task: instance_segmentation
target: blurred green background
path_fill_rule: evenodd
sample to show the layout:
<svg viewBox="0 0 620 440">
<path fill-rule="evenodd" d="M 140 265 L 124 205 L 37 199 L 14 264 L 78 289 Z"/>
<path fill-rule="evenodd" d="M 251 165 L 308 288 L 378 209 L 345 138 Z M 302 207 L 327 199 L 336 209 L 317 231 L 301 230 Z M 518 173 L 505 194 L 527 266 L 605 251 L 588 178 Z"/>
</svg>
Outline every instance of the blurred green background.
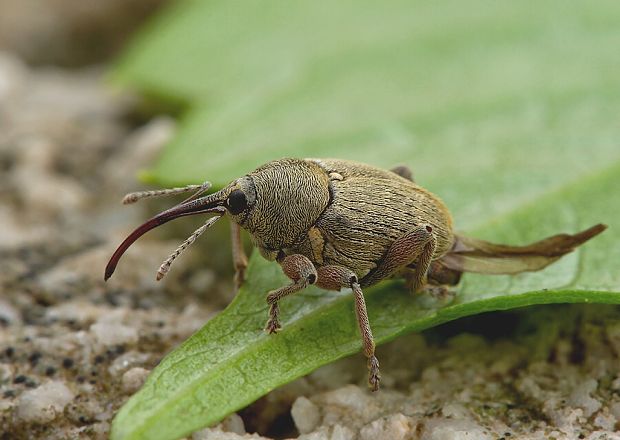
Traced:
<svg viewBox="0 0 620 440">
<path fill-rule="evenodd" d="M 484 0 L 458 1 L 302 1 L 215 1 L 189 0 L 177 2 L 147 28 L 124 55 L 113 78 L 165 103 L 183 105 L 179 133 L 149 176 L 164 185 L 210 180 L 220 186 L 267 161 L 285 156 L 348 158 L 388 167 L 401 163 L 411 166 L 418 182 L 440 194 L 456 214 L 459 227 L 470 228 L 485 218 L 508 212 L 552 189 L 577 180 L 620 160 L 620 4 L 615 1 L 570 2 L 552 1 L 497 2 Z"/>
</svg>

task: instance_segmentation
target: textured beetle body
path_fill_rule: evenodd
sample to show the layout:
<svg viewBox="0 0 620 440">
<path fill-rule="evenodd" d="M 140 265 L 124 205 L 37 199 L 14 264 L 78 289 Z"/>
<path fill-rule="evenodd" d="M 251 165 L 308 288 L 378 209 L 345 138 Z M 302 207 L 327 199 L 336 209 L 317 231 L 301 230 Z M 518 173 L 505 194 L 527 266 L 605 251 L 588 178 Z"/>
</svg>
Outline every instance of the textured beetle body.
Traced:
<svg viewBox="0 0 620 440">
<path fill-rule="evenodd" d="M 189 191 L 197 191 L 193 196 L 147 221 L 127 237 L 116 250 L 106 267 L 105 280 L 111 276 L 120 258 L 132 243 L 147 231 L 178 217 L 210 213 L 215 215 L 189 237 L 160 267 L 156 279 L 161 279 L 168 271 L 175 258 L 220 217 L 227 215 L 232 219 L 233 257 L 238 285 L 242 282 L 247 261 L 241 245 L 240 228 L 245 229 L 264 258 L 277 261 L 293 283 L 268 293 L 269 317 L 265 328 L 270 334 L 280 330 L 278 301 L 313 284 L 328 290 L 352 289 L 364 353 L 368 357 L 369 383 L 372 390 L 379 389 L 379 367 L 364 298 L 361 288 L 393 276 L 402 276 L 411 292 L 427 292 L 439 297 L 449 297 L 446 285 L 458 284 L 462 271 L 492 274 L 511 274 L 542 269 L 604 230 L 605 226 L 599 224 L 574 235 L 559 234 L 526 246 L 499 245 L 455 234 L 448 209 L 439 198 L 412 181 L 410 172 L 405 166 L 389 171 L 352 161 L 328 159 L 282 159 L 269 162 L 212 194 L 202 195 L 210 187 L 208 183 L 180 188 L 134 193 L 126 196 L 123 203 L 132 203 L 140 198 Z"/>
<path fill-rule="evenodd" d="M 359 278 L 362 285 L 366 284 L 364 278 L 378 265 L 393 242 L 421 223 L 432 225 L 438 240 L 433 260 L 442 257 L 453 245 L 452 220 L 448 210 L 440 199 L 420 186 L 392 172 L 351 161 L 310 159 L 305 161 L 318 164 L 328 180 L 327 186 L 330 196 L 329 202 L 307 231 L 295 241 L 294 245 L 281 247 L 286 255 L 299 254 L 305 255 L 318 267 L 325 265 L 340 265 L 352 269 Z M 304 201 L 308 196 L 302 191 L 289 196 Z M 280 167 L 279 161 L 273 161 L 274 167 Z M 288 219 L 282 217 L 283 224 Z"/>
</svg>

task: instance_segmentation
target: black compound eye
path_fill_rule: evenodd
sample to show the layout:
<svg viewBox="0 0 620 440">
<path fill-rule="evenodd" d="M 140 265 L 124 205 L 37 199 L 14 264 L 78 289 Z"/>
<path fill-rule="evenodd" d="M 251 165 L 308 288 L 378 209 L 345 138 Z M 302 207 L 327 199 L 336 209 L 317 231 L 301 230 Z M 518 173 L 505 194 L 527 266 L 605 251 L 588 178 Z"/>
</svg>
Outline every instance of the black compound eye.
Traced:
<svg viewBox="0 0 620 440">
<path fill-rule="evenodd" d="M 228 209 L 231 214 L 235 215 L 240 213 L 247 208 L 247 200 L 245 195 L 243 191 L 237 189 L 231 192 L 227 200 L 227 205 Z"/>
</svg>

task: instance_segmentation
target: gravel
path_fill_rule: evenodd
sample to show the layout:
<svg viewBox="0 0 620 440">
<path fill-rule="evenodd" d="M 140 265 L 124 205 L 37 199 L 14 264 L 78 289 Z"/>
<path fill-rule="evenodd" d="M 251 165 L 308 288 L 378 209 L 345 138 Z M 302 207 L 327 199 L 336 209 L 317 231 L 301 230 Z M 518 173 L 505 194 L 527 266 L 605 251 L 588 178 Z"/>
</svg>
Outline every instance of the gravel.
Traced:
<svg viewBox="0 0 620 440">
<path fill-rule="evenodd" d="M 18 401 L 15 413 L 17 422 L 36 423 L 46 423 L 50 422 L 63 413 L 65 406 L 75 398 L 74 394 L 71 391 L 63 382 L 51 381 L 41 385 L 34 389 L 23 392 Z"/>
<path fill-rule="evenodd" d="M 140 243 L 126 258 L 113 283 L 105 284 L 102 279 L 103 268 L 113 249 L 130 228 L 158 209 L 150 203 L 124 209 L 119 202 L 123 194 L 139 186 L 134 175 L 152 161 L 173 133 L 176 125 L 168 116 L 156 117 L 137 127 L 132 112 L 137 100 L 105 88 L 102 69 L 62 70 L 55 68 L 30 68 L 9 53 L 0 54 L 0 257 L 3 264 L 0 280 L 0 433 L 11 438 L 107 438 L 113 414 L 138 387 L 164 354 L 202 326 L 214 313 L 230 300 L 230 274 L 218 280 L 196 252 L 184 256 L 186 265 L 172 272 L 164 284 L 155 282 L 155 270 L 180 240 L 161 238 Z M 209 286 L 195 282 L 188 287 L 184 281 L 199 273 Z"/>
<path fill-rule="evenodd" d="M 530 317 L 524 311 L 517 316 L 540 323 L 535 333 L 506 339 L 491 340 L 480 335 L 462 334 L 449 338 L 444 345 L 427 345 L 428 334 L 405 337 L 379 348 L 384 373 L 394 386 L 375 395 L 368 394 L 362 386 L 349 384 L 298 398 L 292 405 L 293 419 L 304 440 L 317 438 L 456 439 L 613 439 L 620 438 L 618 379 L 620 375 L 618 353 L 611 341 L 617 325 L 618 308 L 596 306 L 592 307 L 559 307 L 543 310 L 530 309 Z M 338 375 L 338 370 L 350 365 L 350 359 L 323 368 Z M 318 371 L 304 380 L 321 382 Z"/>
</svg>

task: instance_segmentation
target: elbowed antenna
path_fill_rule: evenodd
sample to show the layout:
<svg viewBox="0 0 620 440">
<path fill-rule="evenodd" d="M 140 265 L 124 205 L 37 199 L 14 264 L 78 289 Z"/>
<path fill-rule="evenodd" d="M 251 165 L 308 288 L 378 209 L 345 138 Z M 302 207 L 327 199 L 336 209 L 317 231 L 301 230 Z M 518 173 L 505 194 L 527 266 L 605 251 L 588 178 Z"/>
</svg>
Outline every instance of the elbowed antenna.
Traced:
<svg viewBox="0 0 620 440">
<path fill-rule="evenodd" d="M 145 191 L 139 191 L 130 193 L 125 195 L 122 201 L 122 204 L 132 204 L 142 199 L 162 196 L 175 195 L 192 191 L 196 193 L 181 203 L 195 199 L 211 187 L 211 183 L 207 181 L 200 185 L 188 185 L 184 187 L 178 187 L 174 188 Z"/>
<path fill-rule="evenodd" d="M 190 199 L 162 212 L 144 223 L 134 230 L 119 246 L 111 257 L 105 269 L 104 280 L 108 280 L 112 276 L 121 257 L 132 244 L 139 238 L 147 232 L 163 224 L 180 217 L 206 213 L 219 213 L 219 219 L 225 212 L 224 206 L 225 198 L 222 190 L 218 192 L 195 199 Z"/>
</svg>

